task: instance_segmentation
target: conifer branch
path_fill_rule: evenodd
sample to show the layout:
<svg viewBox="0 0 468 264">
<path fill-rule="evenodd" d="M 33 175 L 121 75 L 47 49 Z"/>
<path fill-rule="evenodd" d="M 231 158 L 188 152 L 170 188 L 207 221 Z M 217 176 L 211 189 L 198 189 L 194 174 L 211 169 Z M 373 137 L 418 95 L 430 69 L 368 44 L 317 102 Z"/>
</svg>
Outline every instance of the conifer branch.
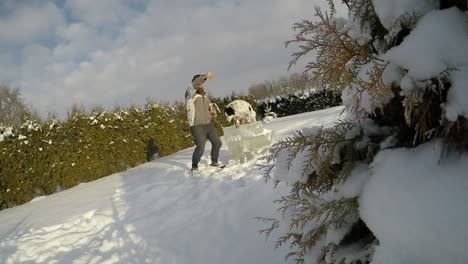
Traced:
<svg viewBox="0 0 468 264">
<path fill-rule="evenodd" d="M 294 24 L 293 30 L 297 31 L 295 39 L 285 42 L 286 47 L 292 43 L 296 43 L 300 44 L 298 52 L 293 53 L 293 58 L 290 62 L 288 69 L 295 65 L 300 58 L 312 51 L 316 51 L 317 55 L 315 60 L 307 64 L 306 71 L 312 71 L 313 75 L 312 79 L 321 87 L 337 92 L 339 92 L 349 85 L 353 77 L 353 72 L 349 70 L 348 64 L 352 63 L 358 67 L 368 61 L 370 53 L 365 46 L 360 46 L 345 33 L 342 32 L 337 28 L 342 26 L 338 20 L 331 20 L 327 13 L 324 14 L 319 8 L 316 8 L 316 15 L 319 19 L 319 22 L 304 21 Z"/>
</svg>

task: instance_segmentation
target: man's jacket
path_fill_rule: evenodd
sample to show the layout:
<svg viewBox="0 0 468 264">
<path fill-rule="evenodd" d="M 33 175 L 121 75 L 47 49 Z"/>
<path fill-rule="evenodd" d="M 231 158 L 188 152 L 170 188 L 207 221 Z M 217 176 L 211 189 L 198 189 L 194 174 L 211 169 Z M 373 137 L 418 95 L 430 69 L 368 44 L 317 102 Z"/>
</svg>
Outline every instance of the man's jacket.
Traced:
<svg viewBox="0 0 468 264">
<path fill-rule="evenodd" d="M 188 121 L 190 127 L 196 125 L 205 125 L 210 123 L 213 119 L 211 102 L 207 95 L 203 92 L 198 94 L 196 90 L 191 83 L 186 91 L 185 96 L 186 102 L 186 106 Z"/>
</svg>

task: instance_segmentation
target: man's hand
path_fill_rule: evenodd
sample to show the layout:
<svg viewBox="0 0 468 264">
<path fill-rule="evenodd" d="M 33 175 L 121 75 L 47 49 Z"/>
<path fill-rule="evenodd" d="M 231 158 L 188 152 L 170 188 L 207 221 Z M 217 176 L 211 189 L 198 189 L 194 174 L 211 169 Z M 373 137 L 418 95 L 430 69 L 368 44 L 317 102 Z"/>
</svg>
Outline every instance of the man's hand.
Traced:
<svg viewBox="0 0 468 264">
<path fill-rule="evenodd" d="M 214 75 L 214 74 L 210 72 L 206 72 L 208 73 L 205 73 L 205 77 L 208 79 L 213 77 Z"/>
</svg>

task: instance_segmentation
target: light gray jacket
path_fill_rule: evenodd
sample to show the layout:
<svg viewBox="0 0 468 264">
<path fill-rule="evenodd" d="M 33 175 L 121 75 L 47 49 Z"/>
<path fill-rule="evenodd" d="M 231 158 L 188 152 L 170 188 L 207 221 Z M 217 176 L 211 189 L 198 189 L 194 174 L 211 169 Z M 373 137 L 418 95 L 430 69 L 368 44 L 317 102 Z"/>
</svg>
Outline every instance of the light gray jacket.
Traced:
<svg viewBox="0 0 468 264">
<path fill-rule="evenodd" d="M 205 125 L 210 123 L 216 115 L 216 113 L 219 109 L 217 105 L 211 102 L 209 98 L 205 93 L 206 92 L 197 93 L 197 91 L 194 87 L 198 86 L 206 81 L 206 76 L 202 75 L 192 82 L 187 89 L 185 94 L 185 98 L 187 114 L 189 125 L 190 127 L 196 125 Z"/>
</svg>

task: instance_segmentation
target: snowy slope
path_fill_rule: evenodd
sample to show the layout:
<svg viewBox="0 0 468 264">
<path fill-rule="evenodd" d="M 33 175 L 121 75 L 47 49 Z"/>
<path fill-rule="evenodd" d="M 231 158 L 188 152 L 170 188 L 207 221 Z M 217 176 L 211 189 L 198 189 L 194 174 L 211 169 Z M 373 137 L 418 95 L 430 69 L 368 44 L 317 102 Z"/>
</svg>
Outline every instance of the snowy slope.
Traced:
<svg viewBox="0 0 468 264">
<path fill-rule="evenodd" d="M 242 164 L 231 162 L 229 166 L 222 170 L 207 167 L 210 147 L 208 143 L 205 155 L 200 165 L 202 173 L 199 177 L 188 174 L 193 148 L 182 151 L 122 172 L 50 196 L 37 198 L 30 203 L 0 212 L 0 263 L 175 263 L 179 264 L 258 263 L 284 263 L 287 246 L 274 251 L 273 239 L 267 240 L 256 232 L 265 226 L 253 218 L 257 216 L 278 217 L 276 206 L 272 202 L 287 192 L 287 186 L 280 185 L 274 190 L 271 183 L 265 183 L 262 172 L 255 165 L 259 162 L 254 159 Z M 343 107 L 334 108 L 277 119 L 265 124 L 265 128 L 273 130 L 278 140 L 291 134 L 298 129 L 315 125 L 330 125 L 336 120 Z M 229 163 L 227 150 L 223 147 L 220 161 Z"/>
</svg>

